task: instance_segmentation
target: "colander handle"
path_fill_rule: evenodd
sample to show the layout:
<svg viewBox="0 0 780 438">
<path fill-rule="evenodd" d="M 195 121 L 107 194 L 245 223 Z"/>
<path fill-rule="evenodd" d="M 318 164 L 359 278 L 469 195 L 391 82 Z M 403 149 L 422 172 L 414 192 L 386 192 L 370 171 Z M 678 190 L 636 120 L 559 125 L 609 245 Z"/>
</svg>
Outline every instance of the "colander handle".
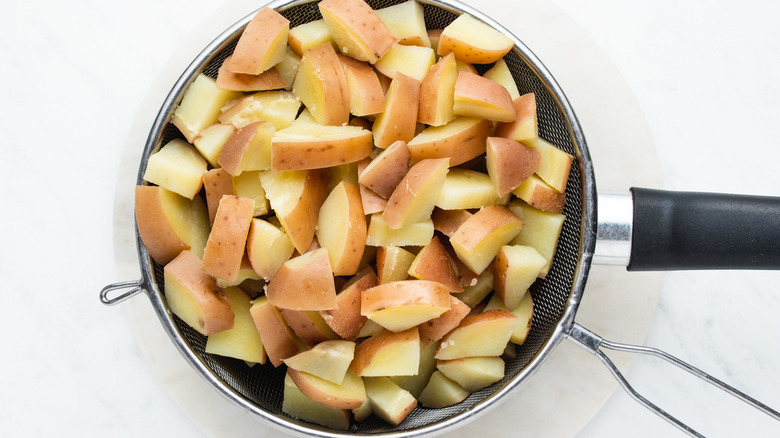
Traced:
<svg viewBox="0 0 780 438">
<path fill-rule="evenodd" d="M 139 293 L 145 291 L 143 287 L 143 280 L 139 280 L 135 281 L 129 281 L 110 284 L 103 288 L 100 293 L 100 299 L 103 304 L 108 305 L 114 305 L 126 300 Z M 125 289 L 130 289 L 116 296 L 112 296 L 112 292 Z"/>
<path fill-rule="evenodd" d="M 615 365 L 601 349 L 602 347 L 613 350 L 653 356 L 666 361 L 680 368 L 714 386 L 726 392 L 775 419 L 780 421 L 780 413 L 755 399 L 681 360 L 661 350 L 655 348 L 607 341 L 589 330 L 575 323 L 569 333 L 568 338 L 599 358 L 603 362 L 625 391 L 638 402 L 665 420 L 690 436 L 699 437 L 704 436 L 651 402 L 634 390 Z"/>
<path fill-rule="evenodd" d="M 780 269 L 780 198 L 774 197 L 694 192 L 680 192 L 639 188 L 632 188 L 630 194 L 598 193 L 598 235 L 593 263 L 621 265 L 632 271 L 650 271 L 712 269 Z"/>
</svg>

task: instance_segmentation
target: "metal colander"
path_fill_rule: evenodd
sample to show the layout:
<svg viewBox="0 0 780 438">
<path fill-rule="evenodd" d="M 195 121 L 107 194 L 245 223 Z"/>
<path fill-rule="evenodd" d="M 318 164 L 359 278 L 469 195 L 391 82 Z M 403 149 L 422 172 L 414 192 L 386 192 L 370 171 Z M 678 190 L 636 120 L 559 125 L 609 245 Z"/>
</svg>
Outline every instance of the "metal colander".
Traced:
<svg viewBox="0 0 780 438">
<path fill-rule="evenodd" d="M 530 290 L 534 301 L 532 328 L 524 344 L 517 347 L 517 357 L 506 362 L 506 376 L 499 382 L 472 394 L 463 402 L 446 408 L 434 409 L 418 407 L 397 427 L 374 418 L 353 425 L 350 435 L 409 437 L 439 433 L 474 418 L 520 387 L 538 368 L 562 340 L 569 337 L 595 351 L 602 340 L 573 322 L 593 256 L 597 234 L 595 178 L 582 131 L 566 98 L 547 70 L 531 51 L 505 28 L 472 8 L 455 1 L 417 1 L 423 5 L 427 29 L 443 28 L 464 12 L 485 22 L 513 39 L 516 45 L 504 58 L 521 93 L 535 92 L 537 104 L 539 136 L 575 157 L 566 190 L 565 219 L 554 261 L 546 278 L 537 280 Z M 108 304 L 119 302 L 139 291 L 147 293 L 164 327 L 179 350 L 202 376 L 227 398 L 285 431 L 307 436 L 344 436 L 343 432 L 331 430 L 292 418 L 282 412 L 284 367 L 260 366 L 248 367 L 243 361 L 204 353 L 206 339 L 172 314 L 166 305 L 162 267 L 151 260 L 136 231 L 138 252 L 143 278 L 137 282 L 118 283 L 107 287 L 101 292 L 101 299 Z M 182 134 L 169 122 L 187 87 L 200 72 L 215 78 L 221 64 L 232 52 L 243 29 L 255 14 L 251 13 L 220 35 L 192 62 L 173 87 L 160 110 L 147 140 L 138 173 L 137 184 L 142 184 L 148 157 L 165 143 Z M 291 28 L 321 18 L 316 1 L 271 2 L 270 6 L 289 19 Z M 407 0 L 366 0 L 372 8 L 377 9 L 401 3 Z M 108 299 L 109 292 L 130 287 L 134 289 L 115 298 Z M 605 342 L 601 345 L 612 349 L 615 345 Z M 734 393 L 731 388 L 721 383 L 722 388 Z M 485 69 L 491 66 L 476 66 Z"/>
</svg>

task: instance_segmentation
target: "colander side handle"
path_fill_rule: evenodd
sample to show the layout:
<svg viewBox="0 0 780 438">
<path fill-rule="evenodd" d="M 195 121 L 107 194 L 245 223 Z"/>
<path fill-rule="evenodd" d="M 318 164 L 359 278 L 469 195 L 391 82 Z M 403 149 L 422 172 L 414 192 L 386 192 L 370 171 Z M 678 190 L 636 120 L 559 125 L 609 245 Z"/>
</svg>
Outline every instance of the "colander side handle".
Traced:
<svg viewBox="0 0 780 438">
<path fill-rule="evenodd" d="M 780 269 L 780 198 L 775 197 L 691 192 L 680 192 L 639 188 L 632 188 L 633 206 L 633 217 L 630 261 L 627 268 L 634 271 L 653 271 L 699 269 Z"/>
<path fill-rule="evenodd" d="M 127 281 L 110 284 L 101 289 L 100 298 L 101 302 L 106 305 L 114 305 L 120 303 L 145 290 L 143 286 L 143 280 L 139 280 L 135 281 Z M 115 296 L 111 293 L 115 291 L 120 291 L 126 289 L 130 289 Z"/>
<path fill-rule="evenodd" d="M 704 436 L 654 404 L 635 391 L 616 366 L 601 349 L 602 347 L 613 350 L 647 355 L 662 359 L 695 376 L 737 398 L 749 405 L 765 413 L 776 420 L 780 421 L 780 413 L 757 400 L 681 360 L 661 350 L 650 347 L 612 342 L 606 340 L 587 329 L 575 323 L 569 333 L 568 338 L 599 358 L 605 365 L 621 386 L 632 398 L 677 428 L 690 436 L 697 437 Z"/>
</svg>

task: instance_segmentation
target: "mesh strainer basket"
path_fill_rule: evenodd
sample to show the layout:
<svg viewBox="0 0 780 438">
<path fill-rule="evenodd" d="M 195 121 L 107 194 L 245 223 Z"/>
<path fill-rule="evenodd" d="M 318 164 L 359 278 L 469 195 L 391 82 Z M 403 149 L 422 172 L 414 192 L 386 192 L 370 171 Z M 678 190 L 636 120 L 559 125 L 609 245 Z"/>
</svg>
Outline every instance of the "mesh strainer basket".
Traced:
<svg viewBox="0 0 780 438">
<path fill-rule="evenodd" d="M 515 46 L 504 58 L 521 93 L 535 92 L 537 101 L 539 136 L 575 157 L 566 190 L 565 219 L 557 251 L 549 274 L 531 287 L 534 303 L 532 328 L 524 344 L 517 349 L 517 356 L 506 363 L 506 375 L 501 381 L 472 394 L 463 402 L 447 408 L 433 409 L 418 407 L 397 427 L 376 419 L 356 423 L 347 434 L 358 435 L 408 437 L 441 433 L 474 418 L 518 389 L 544 362 L 563 339 L 569 338 L 601 357 L 635 398 L 689 434 L 696 435 L 694 431 L 634 393 L 598 347 L 604 347 L 649 353 L 664 358 L 708 380 L 780 420 L 780 414 L 724 384 L 658 350 L 609 343 L 575 323 L 574 319 L 595 253 L 605 261 L 629 264 L 632 269 L 704 268 L 709 267 L 779 268 L 780 261 L 780 231 L 766 231 L 780 212 L 780 201 L 769 198 L 692 194 L 673 194 L 641 189 L 633 189 L 634 215 L 638 217 L 656 204 L 699 202 L 707 219 L 693 223 L 689 218 L 671 217 L 668 222 L 647 221 L 655 240 L 640 244 L 635 236 L 645 225 L 611 220 L 611 211 L 599 209 L 602 220 L 597 225 L 595 176 L 582 131 L 567 99 L 546 68 L 527 47 L 499 24 L 468 6 L 454 1 L 419 1 L 423 7 L 428 29 L 443 28 L 462 13 L 468 13 L 513 38 Z M 292 418 L 281 412 L 285 367 L 257 366 L 249 368 L 243 361 L 204 353 L 206 338 L 174 316 L 166 305 L 162 266 L 152 261 L 136 232 L 142 279 L 136 282 L 117 283 L 102 289 L 101 300 L 107 304 L 115 304 L 141 291 L 146 292 L 168 334 L 182 354 L 200 374 L 228 399 L 285 431 L 306 436 L 344 436 L 344 432 L 331 430 Z M 200 53 L 181 76 L 168 95 L 150 131 L 139 167 L 137 185 L 142 183 L 148 157 L 165 143 L 182 135 L 169 121 L 188 86 L 200 72 L 215 78 L 222 61 L 230 55 L 243 29 L 252 17 L 253 12 L 229 27 Z M 709 213 L 710 205 L 722 204 L 724 200 L 741 212 L 748 205 L 749 222 L 758 224 L 724 249 L 700 249 L 691 254 L 690 246 L 664 245 L 661 238 L 668 234 L 677 239 L 679 232 L 667 228 L 683 226 L 705 235 L 711 232 L 700 227 L 718 225 Z M 316 1 L 273 2 L 269 5 L 288 19 L 291 27 L 322 18 Z M 603 195 L 605 206 L 632 211 L 632 195 Z M 367 0 L 371 7 L 377 10 L 406 0 Z M 720 255 L 703 262 L 693 256 L 703 253 Z M 754 233 L 762 234 L 761 246 L 755 246 Z M 597 239 L 602 253 L 596 253 Z M 657 248 L 668 251 L 659 256 Z M 117 295 L 116 290 L 131 289 Z M 741 243 L 746 239 L 754 242 L 750 244 Z"/>
</svg>

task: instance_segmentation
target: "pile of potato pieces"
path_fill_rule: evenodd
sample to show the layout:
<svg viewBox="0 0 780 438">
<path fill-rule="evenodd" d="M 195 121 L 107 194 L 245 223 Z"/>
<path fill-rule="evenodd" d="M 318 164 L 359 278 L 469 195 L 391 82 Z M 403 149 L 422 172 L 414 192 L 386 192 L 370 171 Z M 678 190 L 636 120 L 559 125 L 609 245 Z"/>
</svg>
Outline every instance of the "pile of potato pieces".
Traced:
<svg viewBox="0 0 780 438">
<path fill-rule="evenodd" d="M 375 11 L 362 0 L 321 0 L 322 19 L 289 29 L 289 21 L 270 8 L 261 8 L 243 32 L 232 55 L 224 61 L 215 80 L 201 74 L 190 84 L 171 120 L 185 138 L 170 141 L 150 156 L 144 178 L 149 184 L 136 187 L 136 218 L 140 236 L 152 259 L 164 266 L 165 296 L 172 312 L 207 338 L 206 352 L 286 368 L 283 411 L 294 417 L 343 431 L 373 414 L 396 426 L 419 404 L 431 408 L 450 406 L 504 377 L 504 362 L 529 333 L 533 312 L 530 285 L 549 271 L 564 218 L 565 189 L 573 157 L 538 137 L 535 95 L 520 95 L 503 57 L 514 46 L 510 39 L 465 13 L 443 29 L 426 30 L 422 6 L 413 0 Z M 481 76 L 473 64 L 494 64 Z"/>
</svg>

